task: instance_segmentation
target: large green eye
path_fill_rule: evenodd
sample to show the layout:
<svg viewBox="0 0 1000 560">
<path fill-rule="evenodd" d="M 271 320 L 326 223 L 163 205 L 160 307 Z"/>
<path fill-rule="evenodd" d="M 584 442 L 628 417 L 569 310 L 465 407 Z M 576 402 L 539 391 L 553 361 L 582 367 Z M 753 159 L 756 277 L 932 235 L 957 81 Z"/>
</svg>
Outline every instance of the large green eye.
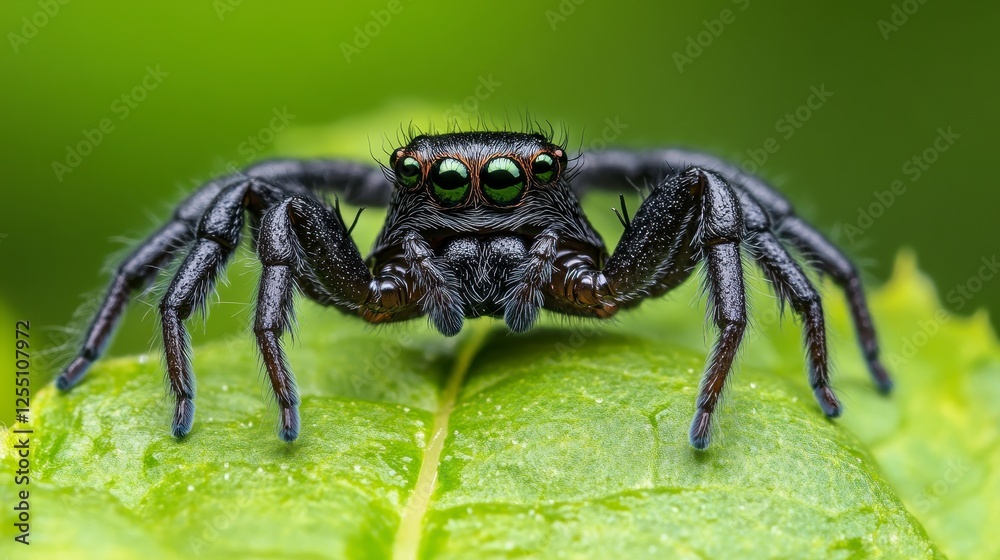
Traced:
<svg viewBox="0 0 1000 560">
<path fill-rule="evenodd" d="M 523 171 L 514 160 L 504 157 L 499 157 L 491 160 L 484 166 L 480 178 L 484 193 L 489 200 L 498 205 L 508 205 L 516 203 L 525 189 L 525 177 Z"/>
<path fill-rule="evenodd" d="M 419 162 L 415 158 L 407 156 L 403 158 L 396 163 L 395 170 L 395 174 L 397 179 L 403 186 L 412 187 L 418 183 L 421 177 L 421 170 Z"/>
<path fill-rule="evenodd" d="M 531 169 L 534 176 L 539 182 L 546 183 L 550 181 L 556 174 L 558 170 L 556 162 L 550 155 L 543 153 L 536 156 L 532 163 Z"/>
<path fill-rule="evenodd" d="M 436 162 L 432 167 L 430 175 L 434 196 L 440 203 L 446 206 L 456 205 L 464 200 L 468 192 L 470 184 L 470 178 L 468 168 L 459 160 L 452 158 L 444 158 Z"/>
</svg>

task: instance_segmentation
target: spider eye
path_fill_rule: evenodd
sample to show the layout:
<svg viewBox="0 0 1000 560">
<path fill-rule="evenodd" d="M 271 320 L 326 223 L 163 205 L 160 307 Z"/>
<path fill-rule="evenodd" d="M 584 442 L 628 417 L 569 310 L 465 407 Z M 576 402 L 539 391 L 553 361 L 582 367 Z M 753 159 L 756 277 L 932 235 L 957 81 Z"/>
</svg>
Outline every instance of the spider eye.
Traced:
<svg viewBox="0 0 1000 560">
<path fill-rule="evenodd" d="M 556 174 L 558 169 L 555 161 L 552 156 L 543 153 L 536 156 L 532 163 L 531 168 L 532 174 L 539 182 L 546 183 L 550 181 Z"/>
<path fill-rule="evenodd" d="M 491 202 L 502 206 L 516 203 L 525 189 L 525 174 L 514 160 L 504 157 L 499 157 L 491 160 L 484 166 L 480 178 L 484 193 Z"/>
<path fill-rule="evenodd" d="M 403 186 L 412 187 L 418 183 L 421 177 L 421 170 L 419 162 L 414 157 L 405 157 L 396 163 L 395 168 L 395 174 L 397 179 Z"/>
<path fill-rule="evenodd" d="M 432 167 L 430 175 L 434 197 L 442 204 L 446 206 L 455 206 L 464 200 L 468 192 L 470 184 L 470 178 L 468 168 L 459 160 L 452 158 L 444 158 L 436 162 Z"/>
</svg>

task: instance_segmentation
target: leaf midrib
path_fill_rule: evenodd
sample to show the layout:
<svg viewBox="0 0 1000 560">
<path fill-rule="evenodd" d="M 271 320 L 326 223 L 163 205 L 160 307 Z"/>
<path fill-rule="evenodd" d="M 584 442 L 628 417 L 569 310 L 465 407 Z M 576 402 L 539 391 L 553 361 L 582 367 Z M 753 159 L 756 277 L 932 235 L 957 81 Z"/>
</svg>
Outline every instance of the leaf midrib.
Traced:
<svg viewBox="0 0 1000 560">
<path fill-rule="evenodd" d="M 490 331 L 490 324 L 486 321 L 475 321 L 468 328 L 470 334 L 461 341 L 454 363 L 438 402 L 431 429 L 432 436 L 423 457 L 415 486 L 401 514 L 400 524 L 394 539 L 392 554 L 393 560 L 416 560 L 419 554 L 422 534 L 423 522 L 436 486 L 442 452 L 447 436 L 450 418 L 473 360 L 484 344 Z"/>
</svg>

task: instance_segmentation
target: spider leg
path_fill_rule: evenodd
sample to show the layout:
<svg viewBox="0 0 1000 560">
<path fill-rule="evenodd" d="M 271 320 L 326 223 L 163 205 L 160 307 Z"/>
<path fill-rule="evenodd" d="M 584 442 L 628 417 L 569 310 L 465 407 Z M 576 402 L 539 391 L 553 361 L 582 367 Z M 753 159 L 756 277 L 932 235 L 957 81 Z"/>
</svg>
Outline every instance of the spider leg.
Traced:
<svg viewBox="0 0 1000 560">
<path fill-rule="evenodd" d="M 879 357 L 880 351 L 872 318 L 869 312 L 860 277 L 853 263 L 838 249 L 820 233 L 796 216 L 790 216 L 781 222 L 781 234 L 806 255 L 814 259 L 818 268 L 829 275 L 844 291 L 858 338 L 871 375 L 881 393 L 887 394 L 891 391 L 893 384 L 892 380 Z"/>
<path fill-rule="evenodd" d="M 281 336 L 291 328 L 294 293 L 298 287 L 310 298 L 346 312 L 357 313 L 375 295 L 383 284 L 375 280 L 365 264 L 338 211 L 325 208 L 315 200 L 292 195 L 269 209 L 262 219 L 257 242 L 257 252 L 263 268 L 259 283 L 254 326 L 254 333 L 279 409 L 279 438 L 286 442 L 295 441 L 300 431 L 299 398 L 294 378 L 281 345 Z"/>
<path fill-rule="evenodd" d="M 256 163 L 245 171 L 247 175 L 263 178 L 275 184 L 291 181 L 304 186 L 314 192 L 321 193 L 333 191 L 344 202 L 354 205 L 385 206 L 388 202 L 393 191 L 392 182 L 388 180 L 382 168 L 370 164 L 341 159 L 273 159 Z"/>
<path fill-rule="evenodd" d="M 213 289 L 217 276 L 223 270 L 239 244 L 244 222 L 244 209 L 258 215 L 278 197 L 279 190 L 257 179 L 238 178 L 222 189 L 202 216 L 193 247 L 185 258 L 162 298 L 160 306 L 163 345 L 170 390 L 176 400 L 172 428 L 175 437 L 183 437 L 189 432 L 193 422 L 195 386 L 190 359 L 189 339 L 184 323 L 195 309 L 203 307 L 208 293 Z"/>
<path fill-rule="evenodd" d="M 707 280 L 711 315 L 719 334 L 712 352 L 700 387 L 689 435 L 690 442 L 696 449 L 706 449 L 710 443 L 712 416 L 717 406 L 744 334 L 747 321 L 743 273 L 738 240 L 726 240 L 707 246 L 705 255 Z"/>
<path fill-rule="evenodd" d="M 746 228 L 754 238 L 748 245 L 751 253 L 774 288 L 782 303 L 789 301 L 802 322 L 809 366 L 810 384 L 817 400 L 828 417 L 838 417 L 841 413 L 841 406 L 830 384 L 824 317 L 820 295 L 804 272 L 771 231 L 771 223 L 764 211 L 744 192 L 739 197 L 743 209 Z"/>
<path fill-rule="evenodd" d="M 523 332 L 531 328 L 537 318 L 539 309 L 543 307 L 545 298 L 544 288 L 551 283 L 559 238 L 555 228 L 549 227 L 536 237 L 529 251 L 528 258 L 514 273 L 516 280 L 506 297 L 504 317 L 506 323 L 512 332 Z"/>
<path fill-rule="evenodd" d="M 295 441 L 300 430 L 299 401 L 293 376 L 281 345 L 281 336 L 291 328 L 294 290 L 299 289 L 309 298 L 373 322 L 381 322 L 406 319 L 423 312 L 444 332 L 454 334 L 460 331 L 463 317 L 461 304 L 450 285 L 447 271 L 433 263 L 430 248 L 414 233 L 404 235 L 406 265 L 416 282 L 413 289 L 406 279 L 406 269 L 389 264 L 377 278 L 366 266 L 340 215 L 310 198 L 291 196 L 270 208 L 263 217 L 257 242 L 258 255 L 263 266 L 258 292 L 254 332 L 280 411 L 279 437 L 286 442 Z"/>
<path fill-rule="evenodd" d="M 574 189 L 580 193 L 599 188 L 616 192 L 636 190 L 636 185 L 643 183 L 656 185 L 663 177 L 691 167 L 697 167 L 715 172 L 725 177 L 736 190 L 745 191 L 769 213 L 773 219 L 777 220 L 793 213 L 792 205 L 779 193 L 758 177 L 744 173 L 740 168 L 721 158 L 700 152 L 679 149 L 633 150 L 610 149 L 586 154 L 583 166 L 577 170 L 573 178 Z"/>
<path fill-rule="evenodd" d="M 221 182 L 213 182 L 206 185 L 187 198 L 175 211 L 170 221 L 144 241 L 118 266 L 99 310 L 91 322 L 80 349 L 77 354 L 56 380 L 57 387 L 61 390 L 69 390 L 81 380 L 93 362 L 98 359 L 109 341 L 132 293 L 143 290 L 152 281 L 177 252 L 187 245 L 193 237 L 197 227 L 198 219 L 222 188 Z"/>
<path fill-rule="evenodd" d="M 386 260 L 374 275 L 367 267 L 338 212 L 324 207 L 312 198 L 294 196 L 274 208 L 276 226 L 294 233 L 288 242 L 299 249 L 301 267 L 296 271 L 296 284 L 304 295 L 323 305 L 336 307 L 340 311 L 358 316 L 371 323 L 399 321 L 427 314 L 435 326 L 445 334 L 455 334 L 460 330 L 464 316 L 461 300 L 453 287 L 456 281 L 449 269 L 438 265 L 431 247 L 415 231 L 405 231 L 402 236 L 403 254 Z"/>
<path fill-rule="evenodd" d="M 351 161 L 350 160 L 272 160 L 253 165 L 244 172 L 217 179 L 200 188 L 177 207 L 170 221 L 141 243 L 117 268 L 101 305 L 87 329 L 80 349 L 56 380 L 59 390 L 69 390 L 83 378 L 92 363 L 98 360 L 110 340 L 132 294 L 148 286 L 177 253 L 190 245 L 195 239 L 203 216 L 223 189 L 254 178 L 272 178 L 281 185 L 280 189 L 290 194 L 301 194 L 333 192 L 342 194 L 348 202 L 363 204 L 385 204 L 393 190 L 381 168 Z M 185 345 L 176 343 L 187 335 L 169 320 L 166 325 L 172 362 L 183 371 Z M 200 303 L 207 291 L 204 287 L 178 285 L 174 297 L 180 298 L 178 311 L 184 311 L 186 296 L 191 303 Z M 264 191 L 251 189 L 247 207 L 251 212 L 251 224 L 255 227 L 261 211 L 272 201 L 264 201 L 259 197 Z M 179 395 L 193 391 L 193 383 L 185 382 L 183 374 L 170 385 Z M 223 259 L 199 241 L 198 257 L 213 260 L 220 266 Z M 187 267 L 188 272 L 199 272 L 193 260 Z M 179 413 L 181 417 L 189 416 L 189 411 Z M 201 273 L 208 272 L 203 261 Z M 185 409 L 192 409 L 190 403 L 185 403 Z M 224 229 L 225 223 L 216 224 Z"/>
<path fill-rule="evenodd" d="M 271 244 L 260 252 L 263 267 L 258 293 L 254 330 L 255 337 L 279 408 L 279 438 L 286 442 L 294 441 L 298 435 L 300 427 L 300 419 L 298 410 L 299 398 L 294 378 L 289 367 L 280 343 L 280 336 L 290 328 L 293 312 L 293 298 L 295 291 L 294 269 L 290 264 L 283 264 L 282 255 L 271 254 L 274 248 Z"/>
<path fill-rule="evenodd" d="M 262 267 L 255 312 L 254 334 L 279 408 L 279 438 L 289 443 L 297 438 L 300 426 L 300 419 L 298 411 L 299 398 L 294 379 L 281 346 L 280 338 L 291 326 L 293 310 L 293 298 L 296 287 L 295 274 L 300 267 L 299 252 L 289 218 L 289 205 L 293 199 L 289 198 L 267 212 L 262 219 L 257 248 Z"/>
<path fill-rule="evenodd" d="M 648 297 L 661 294 L 684 281 L 698 262 L 704 260 L 710 315 L 718 333 L 700 388 L 690 432 L 690 442 L 695 448 L 704 449 L 710 443 L 712 417 L 720 399 L 746 328 L 747 316 L 740 246 L 744 240 L 744 226 L 742 212 L 735 190 L 720 175 L 697 168 L 691 168 L 660 181 L 637 211 L 603 270 L 576 256 L 574 262 L 557 259 L 558 272 L 554 275 L 550 292 L 560 303 L 560 311 L 595 317 L 609 317 L 622 308 L 632 307 Z"/>
<path fill-rule="evenodd" d="M 690 442 L 696 449 L 706 449 L 710 443 L 712 416 L 717 406 L 744 334 L 747 322 L 744 280 L 740 249 L 744 234 L 743 217 L 735 195 L 726 181 L 719 176 L 694 168 L 681 175 L 701 193 L 701 211 L 695 243 L 704 253 L 710 312 L 719 334 L 712 352 L 701 384 L 689 435 Z"/>
<path fill-rule="evenodd" d="M 636 182 L 655 183 L 674 170 L 694 166 L 715 171 L 728 179 L 733 188 L 748 195 L 769 217 L 779 237 L 785 238 L 806 256 L 814 260 L 817 267 L 832 278 L 845 294 L 856 333 L 871 375 L 881 393 L 889 393 L 893 383 L 879 356 L 880 352 L 873 321 L 869 311 L 861 280 L 855 266 L 834 244 L 796 215 L 790 202 L 761 178 L 746 173 L 737 166 L 715 156 L 699 152 L 679 149 L 662 149 L 645 151 L 609 150 L 587 154 L 584 163 L 574 178 L 574 188 L 581 193 L 597 187 L 616 191 L 633 190 Z"/>
<path fill-rule="evenodd" d="M 307 197 L 296 197 L 288 211 L 308 221 L 310 230 L 297 229 L 299 242 L 305 250 L 309 267 L 297 278 L 300 290 L 308 297 L 324 305 L 333 305 L 346 312 L 357 313 L 367 321 L 375 323 L 408 319 L 422 313 L 427 315 L 438 330 L 450 337 L 461 331 L 464 318 L 461 300 L 453 287 L 457 282 L 450 270 L 437 264 L 433 250 L 416 231 L 405 232 L 402 236 L 403 255 L 398 260 L 390 260 L 374 277 L 368 269 L 350 238 L 350 228 L 345 228 L 338 202 L 332 213 Z M 305 182 L 312 191 L 317 192 L 335 188 L 349 203 L 385 205 L 392 191 L 392 185 L 378 168 L 341 160 L 278 160 L 253 168 L 254 173 L 280 176 L 290 174 Z M 337 280 L 349 269 L 348 277 Z"/>
<path fill-rule="evenodd" d="M 439 266 L 434 261 L 434 253 L 427 241 L 414 231 L 407 231 L 403 237 L 404 258 L 413 277 L 416 291 L 421 294 L 420 303 L 424 313 L 431 319 L 432 324 L 445 336 L 455 336 L 460 332 L 464 319 L 463 302 L 453 286 L 459 284 L 453 272 L 447 268 Z"/>
<path fill-rule="evenodd" d="M 347 203 L 358 204 L 384 205 L 391 195 L 392 186 L 379 167 L 347 160 L 331 159 L 316 159 L 304 160 L 279 159 L 260 162 L 249 167 L 244 172 L 210 182 L 185 199 L 176 209 L 170 221 L 141 243 L 117 268 L 99 310 L 90 323 L 79 351 L 55 382 L 60 390 L 69 390 L 82 379 L 92 363 L 98 359 L 110 340 L 132 294 L 147 287 L 176 254 L 193 240 L 201 217 L 221 190 L 235 178 L 259 177 L 269 179 L 272 184 L 300 185 L 316 192 L 332 191 L 340 194 Z"/>
</svg>

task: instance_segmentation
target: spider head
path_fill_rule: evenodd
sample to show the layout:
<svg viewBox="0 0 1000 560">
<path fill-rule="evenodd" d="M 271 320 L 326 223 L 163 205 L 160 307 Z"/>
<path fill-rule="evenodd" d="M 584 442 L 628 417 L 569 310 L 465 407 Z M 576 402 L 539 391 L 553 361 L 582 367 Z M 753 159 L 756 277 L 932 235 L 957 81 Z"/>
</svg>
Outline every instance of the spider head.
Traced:
<svg viewBox="0 0 1000 560">
<path fill-rule="evenodd" d="M 434 203 L 444 208 L 483 206 L 499 208 L 518 206 L 532 189 L 543 189 L 559 181 L 565 173 L 568 161 L 565 149 L 552 143 L 540 134 L 507 132 L 463 132 L 438 135 L 420 135 L 391 154 L 390 161 L 396 187 L 409 192 L 425 192 Z"/>
</svg>

